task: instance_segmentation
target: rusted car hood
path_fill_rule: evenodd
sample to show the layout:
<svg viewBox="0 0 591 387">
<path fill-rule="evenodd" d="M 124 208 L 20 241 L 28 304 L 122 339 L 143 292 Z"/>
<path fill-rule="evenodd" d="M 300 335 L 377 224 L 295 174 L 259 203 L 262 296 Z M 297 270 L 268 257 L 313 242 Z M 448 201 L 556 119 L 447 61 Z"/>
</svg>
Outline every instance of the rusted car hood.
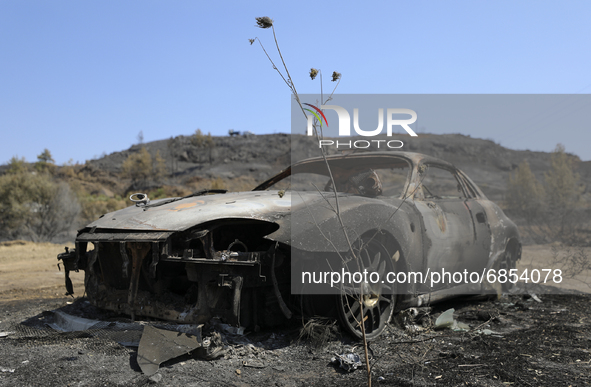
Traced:
<svg viewBox="0 0 591 387">
<path fill-rule="evenodd" d="M 290 193 L 280 196 L 278 191 L 251 191 L 245 192 L 200 196 L 183 199 L 161 205 L 157 205 L 169 199 L 151 201 L 148 206 L 131 206 L 124 209 L 106 214 L 96 221 L 88 225 L 88 228 L 124 230 L 134 231 L 182 231 L 199 224 L 216 220 L 232 218 L 241 219 L 254 219 L 272 222 L 278 222 L 290 214 L 292 207 L 292 202 Z"/>
</svg>

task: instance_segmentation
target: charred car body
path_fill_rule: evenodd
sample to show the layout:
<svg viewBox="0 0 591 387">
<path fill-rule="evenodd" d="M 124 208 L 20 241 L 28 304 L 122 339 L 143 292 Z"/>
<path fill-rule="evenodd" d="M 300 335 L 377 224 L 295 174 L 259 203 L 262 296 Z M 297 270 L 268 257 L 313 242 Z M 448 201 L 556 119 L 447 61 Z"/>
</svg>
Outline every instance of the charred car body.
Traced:
<svg viewBox="0 0 591 387">
<path fill-rule="evenodd" d="M 143 194 L 132 195 L 135 205 L 103 216 L 78 232 L 75 250 L 59 255 L 66 268 L 66 286 L 71 290 L 67 272 L 84 269 L 86 295 L 95 306 L 136 316 L 145 316 L 185 323 L 203 323 L 216 316 L 231 324 L 247 326 L 273 326 L 297 314 L 334 314 L 348 331 L 359 337 L 361 320 L 369 337 L 380 335 L 395 309 L 432 302 L 457 294 L 480 293 L 486 284 L 415 283 L 402 285 L 364 282 L 361 298 L 341 287 L 332 295 L 295 295 L 299 293 L 316 294 L 314 284 L 302 289 L 301 272 L 325 270 L 336 259 L 347 264 L 354 256 L 355 270 L 368 270 L 383 276 L 389 272 L 476 271 L 514 267 L 521 254 L 521 245 L 516 227 L 464 173 L 445 161 L 411 152 L 369 152 L 310 159 L 299 162 L 249 192 L 229 193 L 202 191 L 187 197 L 151 201 Z"/>
</svg>

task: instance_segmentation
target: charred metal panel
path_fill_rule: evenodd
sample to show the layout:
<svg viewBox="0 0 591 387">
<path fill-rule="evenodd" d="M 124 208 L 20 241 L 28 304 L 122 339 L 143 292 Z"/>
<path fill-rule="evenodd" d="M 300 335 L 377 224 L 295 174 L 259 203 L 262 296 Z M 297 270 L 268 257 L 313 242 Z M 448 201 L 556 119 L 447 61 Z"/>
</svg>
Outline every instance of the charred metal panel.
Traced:
<svg viewBox="0 0 591 387">
<path fill-rule="evenodd" d="M 424 233 L 426 238 L 430 240 L 430 247 L 425 251 L 426 257 L 426 267 L 433 271 L 441 271 L 441 269 L 452 271 L 472 266 L 472 261 L 481 262 L 486 259 L 487 251 L 479 251 L 475 246 L 473 226 L 470 214 L 464 203 L 461 199 L 443 199 L 443 200 L 419 201 L 415 202 L 416 207 L 422 214 L 425 228 Z"/>
<path fill-rule="evenodd" d="M 482 266 L 488 259 L 487 255 L 491 248 L 492 239 L 491 230 L 488 217 L 487 217 L 486 213 L 479 200 L 469 199 L 464 202 L 470 213 L 474 230 L 474 254 L 478 254 L 478 256 L 486 256 L 487 258 L 476 262 L 466 269 L 473 269 L 475 270 L 482 267 Z"/>
<path fill-rule="evenodd" d="M 243 290 L 260 287 L 280 300 L 279 283 L 269 281 L 275 274 L 285 270 L 284 254 L 276 250 L 277 244 L 267 241 L 268 251 L 248 251 L 250 247 L 264 245 L 264 235 L 277 228 L 272 223 L 240 220 L 226 220 L 218 224 L 210 224 L 210 229 L 193 230 L 173 236 L 164 241 L 164 237 L 173 233 L 148 233 L 156 238 L 151 241 L 147 240 L 146 233 L 125 233 L 126 241 L 114 241 L 110 234 L 91 233 L 95 249 L 88 253 L 89 261 L 85 282 L 88 297 L 93 304 L 99 307 L 130 314 L 133 320 L 136 316 L 146 316 L 186 323 L 204 323 L 214 316 L 221 317 L 230 324 L 239 325 Z M 240 223 L 247 230 L 242 234 L 232 228 Z M 278 256 L 281 268 L 271 273 Z M 237 235 L 250 238 L 245 243 L 233 237 Z M 285 283 L 286 275 L 280 275 L 280 283 Z M 216 250 L 220 246 L 227 246 L 224 250 Z M 195 240 L 197 244 L 191 244 L 190 240 Z"/>
<path fill-rule="evenodd" d="M 131 242 L 154 241 L 163 241 L 170 237 L 174 232 L 164 232 L 142 233 L 132 232 L 134 233 L 126 232 L 119 232 L 115 233 L 111 232 L 103 232 L 102 230 L 97 233 L 83 232 L 77 236 L 77 242 L 99 242 L 120 241 Z"/>
<path fill-rule="evenodd" d="M 350 240 L 356 240 L 361 235 L 371 230 L 382 230 L 390 232 L 398 240 L 405 241 L 412 232 L 410 225 L 415 212 L 412 208 L 412 202 L 398 199 L 389 199 L 386 203 L 381 199 L 360 198 L 352 195 L 340 194 L 339 199 L 341 210 L 341 216 L 346 227 Z M 345 252 L 350 249 L 335 213 L 326 203 L 325 199 L 320 194 L 306 193 L 307 205 L 292 214 L 292 235 L 291 242 L 293 247 L 303 251 L 314 252 Z M 405 223 L 408 227 L 399 227 Z M 313 196 L 317 200 L 309 200 Z M 333 203 L 331 198 L 326 198 Z"/>
<path fill-rule="evenodd" d="M 491 245 L 487 262 L 487 267 L 493 267 L 496 261 L 502 257 L 510 241 L 513 240 L 520 246 L 519 239 L 520 241 L 519 233 L 517 227 L 503 212 L 496 204 L 487 200 L 478 200 L 479 203 L 485 211 L 488 225 L 491 235 Z M 520 255 L 516 258 L 519 259 Z"/>
<path fill-rule="evenodd" d="M 147 375 L 153 375 L 158 371 L 160 364 L 166 361 L 190 352 L 202 346 L 201 331 L 201 327 L 197 330 L 197 335 L 191 335 L 183 333 L 156 328 L 148 324 L 144 329 L 139 345 L 137 360 L 142 372 Z"/>
<path fill-rule="evenodd" d="M 274 222 L 291 212 L 291 201 L 289 196 L 281 197 L 276 192 L 268 192 L 244 192 L 192 197 L 152 207 L 144 206 L 131 206 L 125 209 L 105 215 L 100 219 L 88 225 L 89 228 L 136 231 L 179 231 L 186 230 L 199 224 L 227 218 L 244 219 L 253 219 Z"/>
</svg>

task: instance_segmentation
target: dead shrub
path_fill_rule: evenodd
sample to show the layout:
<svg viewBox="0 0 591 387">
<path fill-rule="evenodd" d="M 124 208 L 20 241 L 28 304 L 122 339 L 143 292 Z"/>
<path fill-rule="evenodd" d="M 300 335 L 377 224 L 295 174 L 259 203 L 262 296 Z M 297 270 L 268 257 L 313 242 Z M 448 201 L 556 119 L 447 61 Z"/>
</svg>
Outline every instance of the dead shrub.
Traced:
<svg viewBox="0 0 591 387">
<path fill-rule="evenodd" d="M 298 342 L 307 342 L 311 345 L 318 348 L 323 347 L 330 341 L 335 340 L 339 337 L 340 333 L 336 320 L 318 317 L 315 317 L 308 320 L 302 327 L 299 332 Z"/>
</svg>

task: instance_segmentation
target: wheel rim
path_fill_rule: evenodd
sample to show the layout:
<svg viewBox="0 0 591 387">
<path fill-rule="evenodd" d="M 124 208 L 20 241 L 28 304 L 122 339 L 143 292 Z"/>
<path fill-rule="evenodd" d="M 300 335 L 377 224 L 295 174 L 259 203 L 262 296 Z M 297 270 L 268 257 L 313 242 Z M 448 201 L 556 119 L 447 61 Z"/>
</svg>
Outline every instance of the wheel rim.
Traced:
<svg viewBox="0 0 591 387">
<path fill-rule="evenodd" d="M 386 274 L 392 271 L 392 261 L 386 248 L 379 241 L 371 240 L 361 247 L 356 249 L 359 259 L 349 264 L 346 269 L 352 273 L 357 272 L 363 273 L 366 269 L 368 282 L 342 284 L 341 294 L 337 296 L 337 307 L 341 324 L 348 332 L 359 338 L 362 338 L 361 317 L 363 311 L 363 320 L 367 339 L 375 338 L 382 333 L 390 319 L 395 305 L 396 294 L 394 286 L 385 282 Z M 377 277 L 373 273 L 377 273 L 379 279 L 376 284 L 371 282 Z M 359 297 L 360 293 L 364 295 Z"/>
<path fill-rule="evenodd" d="M 515 268 L 515 262 L 513 258 L 513 250 L 510 248 L 508 248 L 505 253 L 503 259 L 501 263 L 501 269 L 503 269 L 507 270 L 507 274 L 508 276 L 510 270 Z M 504 292 L 510 291 L 509 290 L 516 285 L 508 281 L 503 284 L 501 284 L 501 290 Z"/>
</svg>

